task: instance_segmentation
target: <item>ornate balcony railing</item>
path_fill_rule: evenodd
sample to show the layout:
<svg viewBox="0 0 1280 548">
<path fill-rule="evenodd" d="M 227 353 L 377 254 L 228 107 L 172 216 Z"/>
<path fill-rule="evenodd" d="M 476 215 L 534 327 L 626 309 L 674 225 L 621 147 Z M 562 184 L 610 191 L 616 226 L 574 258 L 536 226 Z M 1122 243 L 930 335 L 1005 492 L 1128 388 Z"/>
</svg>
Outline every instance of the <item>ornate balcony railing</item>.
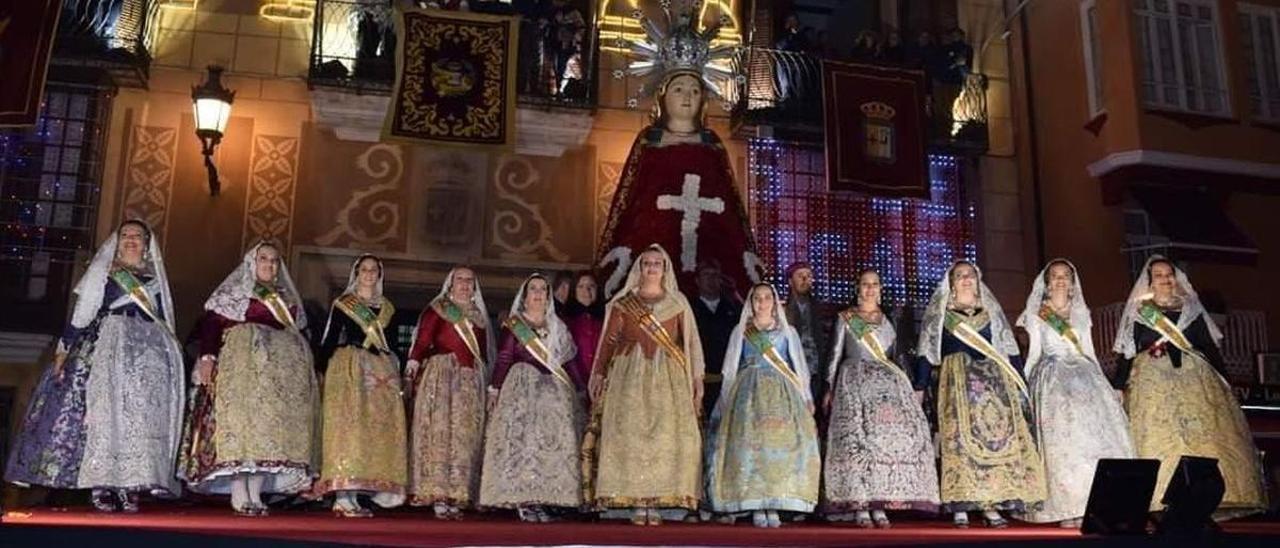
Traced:
<svg viewBox="0 0 1280 548">
<path fill-rule="evenodd" d="M 739 76 L 733 117 L 734 127 L 738 129 L 765 126 L 820 137 L 823 125 L 822 59 L 809 54 L 767 48 L 749 47 L 743 49 L 733 66 Z M 930 147 L 940 152 L 984 152 L 987 148 L 986 78 L 980 74 L 968 74 L 962 84 L 949 84 L 930 78 L 926 106 L 929 128 L 927 132 Z M 888 66 L 903 66 L 890 63 L 873 63 Z"/>
<path fill-rule="evenodd" d="M 51 79 L 94 84 L 105 84 L 132 87 L 146 87 L 151 60 L 150 49 L 162 0 L 63 0 L 52 60 Z"/>
<path fill-rule="evenodd" d="M 595 2 L 579 1 L 581 9 L 573 10 L 571 1 L 567 10 L 558 14 L 540 13 L 520 14 L 517 90 L 521 104 L 583 108 L 594 108 L 597 99 Z M 309 76 L 311 86 L 346 89 L 359 93 L 388 93 L 394 82 L 396 35 L 393 0 L 317 0 Z"/>
</svg>

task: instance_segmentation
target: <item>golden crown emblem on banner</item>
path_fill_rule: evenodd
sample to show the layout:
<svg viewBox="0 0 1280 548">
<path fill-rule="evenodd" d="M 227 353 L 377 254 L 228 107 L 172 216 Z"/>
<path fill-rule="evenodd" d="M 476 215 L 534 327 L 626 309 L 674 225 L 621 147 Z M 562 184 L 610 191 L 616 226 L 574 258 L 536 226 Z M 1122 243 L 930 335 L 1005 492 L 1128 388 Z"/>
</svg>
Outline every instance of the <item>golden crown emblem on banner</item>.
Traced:
<svg viewBox="0 0 1280 548">
<path fill-rule="evenodd" d="M 888 104 L 878 101 L 863 103 L 859 108 L 864 115 L 870 119 L 891 120 L 896 114 L 896 110 Z"/>
</svg>

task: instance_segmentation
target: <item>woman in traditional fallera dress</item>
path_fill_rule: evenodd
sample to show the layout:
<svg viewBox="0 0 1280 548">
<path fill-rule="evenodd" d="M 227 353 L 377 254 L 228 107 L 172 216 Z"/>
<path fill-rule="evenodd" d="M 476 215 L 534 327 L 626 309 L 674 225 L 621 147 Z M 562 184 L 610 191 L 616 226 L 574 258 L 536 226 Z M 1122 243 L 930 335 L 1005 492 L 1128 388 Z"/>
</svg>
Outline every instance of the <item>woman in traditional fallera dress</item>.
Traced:
<svg viewBox="0 0 1280 548">
<path fill-rule="evenodd" d="M 172 471 L 181 436 L 184 374 L 181 351 L 173 335 L 173 304 L 159 244 L 147 225 L 139 221 L 126 221 L 102 245 L 74 290 L 77 296 L 71 321 L 59 342 L 54 361 L 39 380 L 7 466 L 5 479 L 16 484 L 72 489 L 92 489 L 92 502 L 99 511 L 137 512 L 139 492 L 175 497 L 182 491 Z"/>
<path fill-rule="evenodd" d="M 953 264 L 935 290 L 923 318 L 918 349 L 916 388 L 923 388 L 928 381 L 930 366 L 939 368 L 937 394 L 941 461 L 940 500 L 953 513 L 956 527 L 968 527 L 968 511 L 982 511 L 988 527 L 1007 527 L 1007 522 L 999 510 L 1022 512 L 1035 510 L 1045 498 L 1043 463 L 1038 453 L 1027 390 L 1019 368 L 1017 344 L 999 303 L 982 281 L 977 266 L 963 261 Z"/>
<path fill-rule="evenodd" d="M 712 414 L 708 431 L 706 491 L 713 511 L 733 517 L 750 512 L 755 527 L 780 527 L 779 511 L 812 513 L 818 499 L 821 468 L 816 427 L 809 387 L 809 373 L 797 333 L 787 322 L 775 289 L 769 284 L 756 284 L 749 293 L 750 303 L 743 309 L 739 323 L 731 333 L 723 367 L 723 380 L 720 396 Z"/>
<path fill-rule="evenodd" d="M 446 278 L 441 292 L 420 315 L 409 357 L 406 373 L 413 390 L 410 448 L 410 491 L 412 504 L 422 506 L 431 505 L 438 519 L 461 519 L 461 510 L 472 506 L 477 500 L 483 456 L 485 413 L 485 388 L 489 371 L 488 361 L 495 353 L 492 332 L 478 281 L 473 270 L 461 266 L 453 269 Z"/>
<path fill-rule="evenodd" d="M 505 324 L 488 393 L 491 415 L 486 429 L 484 461 L 479 503 L 484 507 L 516 508 L 521 521 L 549 522 L 554 518 L 549 509 L 578 509 L 581 505 L 581 469 L 577 462 L 585 418 L 583 407 L 585 383 L 572 366 L 575 347 L 567 327 L 556 313 L 546 278 L 536 273 L 523 283 L 516 296 Z"/>
<path fill-rule="evenodd" d="M 828 370 L 828 385 L 833 388 L 824 399 L 823 406 L 829 417 L 825 466 L 824 505 L 830 520 L 841 521 L 852 519 L 862 528 L 891 526 L 886 509 L 937 512 L 939 504 L 938 482 L 934 448 L 929 425 L 922 408 L 923 390 L 915 390 L 907 372 L 892 360 L 896 337 L 893 323 L 880 307 L 882 286 L 878 272 L 868 270 L 859 275 L 857 289 L 857 305 L 839 313 L 835 326 L 833 360 Z"/>
<path fill-rule="evenodd" d="M 1079 527 L 1088 499 L 1098 458 L 1134 458 L 1134 451 L 1128 428 L 1128 421 L 1119 400 L 1103 374 L 1096 356 L 1091 335 L 1092 322 L 1076 269 L 1065 259 L 1055 259 L 1049 263 L 1037 278 L 1017 324 L 1027 330 L 1030 340 L 1026 364 L 1041 454 L 1044 460 L 1047 496 L 1042 509 L 1025 515 L 1026 520 L 1036 522 L 1059 522 L 1064 527 Z"/>
<path fill-rule="evenodd" d="M 660 245 L 647 248 L 632 266 L 623 289 L 607 305 L 605 325 L 589 384 L 593 403 L 591 420 L 583 444 L 584 500 L 600 510 L 625 510 L 635 525 L 660 525 L 664 518 L 682 517 L 687 511 L 697 510 L 701 491 L 701 439 L 698 422 L 704 366 L 703 356 L 692 311 L 677 287 L 672 262 Z M 608 518 L 618 512 L 606 512 Z"/>
<path fill-rule="evenodd" d="M 232 507 L 238 515 L 265 516 L 268 510 L 261 497 L 263 493 L 293 494 L 310 490 L 316 471 L 314 464 L 319 434 L 318 415 L 319 391 L 311 351 L 303 331 L 308 326 L 301 300 L 276 246 L 265 242 L 253 246 L 245 255 L 241 264 L 226 278 L 205 303 L 206 314 L 201 323 L 201 356 L 192 375 L 196 391 L 188 421 L 179 473 L 194 491 L 204 494 L 230 494 Z"/>
<path fill-rule="evenodd" d="M 405 499 L 407 476 L 406 425 L 398 360 L 391 348 L 386 332 L 395 314 L 395 307 L 383 294 L 383 270 L 381 261 L 373 255 L 361 255 L 353 264 L 347 288 L 332 304 L 321 343 L 321 359 L 327 366 L 324 376 L 323 394 L 321 475 L 313 491 L 316 496 L 334 495 L 333 512 L 340 517 L 372 517 L 372 512 L 358 504 L 357 495 L 368 494 L 374 503 L 385 508 L 401 505 Z"/>
<path fill-rule="evenodd" d="M 1219 348 L 1222 334 L 1201 303 L 1185 274 L 1162 256 L 1150 257 L 1126 302 L 1113 349 L 1121 358 L 1112 385 L 1123 390 L 1137 457 L 1159 459 L 1161 463 L 1151 510 L 1162 510 L 1161 498 L 1183 454 L 1217 459 L 1226 490 L 1214 518 L 1227 519 L 1265 510 L 1266 497 L 1260 475 L 1261 467 L 1245 417 L 1222 374 L 1225 365 Z"/>
</svg>

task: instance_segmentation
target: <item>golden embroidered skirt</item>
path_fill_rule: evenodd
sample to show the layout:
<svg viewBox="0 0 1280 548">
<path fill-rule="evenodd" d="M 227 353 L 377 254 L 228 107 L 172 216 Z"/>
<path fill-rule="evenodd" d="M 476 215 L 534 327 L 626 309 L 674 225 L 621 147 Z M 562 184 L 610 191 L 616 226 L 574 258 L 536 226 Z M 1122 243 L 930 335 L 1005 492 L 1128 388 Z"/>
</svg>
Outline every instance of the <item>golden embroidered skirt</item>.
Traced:
<svg viewBox="0 0 1280 548">
<path fill-rule="evenodd" d="M 590 494 L 588 502 L 598 508 L 672 508 L 697 509 L 701 492 L 701 435 L 690 381 L 680 365 L 659 350 L 654 359 L 646 359 L 638 346 L 618 356 L 610 363 L 605 394 L 593 410 L 592 424 L 583 445 L 585 494 Z"/>
<path fill-rule="evenodd" d="M 184 440 L 184 460 L 179 469 L 194 491 L 207 494 L 229 494 L 231 477 L 240 473 L 265 474 L 263 493 L 296 493 L 310 489 L 313 477 L 318 435 L 318 385 L 308 344 L 298 332 L 245 322 L 226 331 L 212 385 L 199 388 Z"/>
<path fill-rule="evenodd" d="M 1132 374 L 1126 391 L 1125 406 L 1130 419 L 1130 429 L 1138 457 L 1160 459 L 1161 465 L 1151 507 L 1153 511 L 1164 508 L 1160 501 L 1181 456 L 1189 455 L 1216 458 L 1227 489 L 1215 518 L 1236 517 L 1266 509 L 1266 499 L 1260 476 L 1260 465 L 1243 412 L 1226 383 L 1212 367 L 1197 356 L 1183 354 L 1180 368 L 1174 368 L 1167 354 L 1156 359 L 1143 352 L 1135 357 Z"/>
<path fill-rule="evenodd" d="M 1046 495 L 1044 472 L 1032 429 L 1032 416 L 1029 402 L 1009 372 L 989 359 L 973 360 L 967 353 L 957 352 L 944 356 L 939 378 L 938 411 L 941 463 L 940 498 L 947 510 L 952 512 L 996 509 L 1002 510 L 1025 511 L 1038 509 Z"/>
<path fill-rule="evenodd" d="M 417 384 L 414 405 L 410 451 L 410 492 L 412 505 L 449 504 L 467 508 L 476 502 L 480 480 L 484 425 L 483 374 L 474 368 L 461 366 L 453 353 L 434 355 L 423 365 Z"/>
<path fill-rule="evenodd" d="M 323 428 L 321 476 L 314 489 L 314 494 L 320 496 L 334 491 L 347 490 L 373 492 L 373 501 L 383 507 L 398 506 L 404 502 L 407 478 L 406 424 L 404 407 L 400 393 L 401 383 L 397 360 L 390 354 L 376 354 L 356 347 L 348 346 L 337 349 L 330 361 L 325 376 L 323 406 Z"/>
</svg>

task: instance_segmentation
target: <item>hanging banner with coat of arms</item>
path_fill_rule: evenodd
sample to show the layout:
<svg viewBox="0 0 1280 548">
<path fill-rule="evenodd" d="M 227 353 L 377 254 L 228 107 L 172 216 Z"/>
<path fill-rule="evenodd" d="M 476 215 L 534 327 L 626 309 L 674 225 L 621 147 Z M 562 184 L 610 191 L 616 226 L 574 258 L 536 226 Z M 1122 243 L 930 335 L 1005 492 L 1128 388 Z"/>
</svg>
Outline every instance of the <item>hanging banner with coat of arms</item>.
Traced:
<svg viewBox="0 0 1280 548">
<path fill-rule="evenodd" d="M 0 127 L 35 125 L 42 97 L 47 68 L 61 6 L 61 0 L 22 0 L 0 3 Z"/>
<path fill-rule="evenodd" d="M 828 185 L 831 191 L 857 191 L 879 196 L 928 198 L 930 194 L 925 146 L 926 117 L 924 112 L 926 80 L 923 71 L 828 61 L 823 61 L 824 110 Z"/>
<path fill-rule="evenodd" d="M 516 18 L 463 12 L 405 7 L 398 18 L 397 73 L 383 134 L 384 139 L 429 144 L 488 145 L 510 148 L 515 143 L 515 94 L 516 54 L 518 24 Z"/>
</svg>

